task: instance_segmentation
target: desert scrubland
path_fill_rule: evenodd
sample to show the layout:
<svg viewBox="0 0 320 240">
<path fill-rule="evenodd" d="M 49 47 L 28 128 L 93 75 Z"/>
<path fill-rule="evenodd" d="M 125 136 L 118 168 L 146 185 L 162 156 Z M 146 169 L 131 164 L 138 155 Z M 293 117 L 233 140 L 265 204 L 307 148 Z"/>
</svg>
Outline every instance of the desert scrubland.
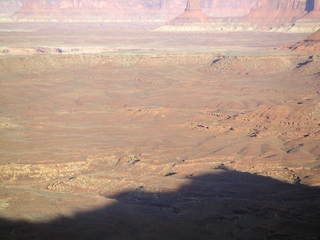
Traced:
<svg viewBox="0 0 320 240">
<path fill-rule="evenodd" d="M 47 11 L 52 13 L 51 19 L 61 14 L 60 5 L 39 5 L 39 1 L 6 3 L 6 12 L 13 8 L 17 9 L 11 20 L 0 23 L 0 239 L 7 239 L 189 239 L 238 239 L 315 240 L 320 238 L 320 76 L 319 31 L 311 34 L 317 23 L 317 0 L 312 11 L 306 11 L 304 1 L 265 2 L 245 0 L 238 4 L 233 0 L 229 4 L 202 2 L 195 2 L 183 9 L 184 2 L 176 1 L 171 13 L 174 17 L 170 21 L 146 23 L 140 21 L 124 22 L 51 22 L 41 17 Z M 218 14 L 217 7 L 220 15 L 241 16 L 241 31 L 212 31 L 212 15 Z M 86 12 L 87 1 L 63 8 L 70 20 L 75 12 Z M 268 15 L 271 22 L 254 20 L 254 27 L 250 22 L 253 18 L 260 19 L 277 5 L 277 9 Z M 102 1 L 99 9 L 117 8 Z M 167 4 L 152 10 L 158 14 Z M 140 7 L 139 13 L 150 11 Z M 300 30 L 295 33 L 292 29 L 298 26 Z"/>
</svg>

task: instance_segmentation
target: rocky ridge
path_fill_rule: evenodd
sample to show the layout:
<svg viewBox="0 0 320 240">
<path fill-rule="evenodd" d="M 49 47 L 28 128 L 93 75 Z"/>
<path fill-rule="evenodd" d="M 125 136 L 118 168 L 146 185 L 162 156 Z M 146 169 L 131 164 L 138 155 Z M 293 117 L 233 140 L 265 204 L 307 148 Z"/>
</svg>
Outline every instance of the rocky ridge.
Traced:
<svg viewBox="0 0 320 240">
<path fill-rule="evenodd" d="M 319 30 L 312 34 L 304 40 L 293 44 L 287 47 L 289 49 L 293 51 L 300 52 L 308 52 L 312 53 L 316 52 L 320 52 L 320 30 Z M 312 61 L 312 59 L 309 60 Z"/>
</svg>

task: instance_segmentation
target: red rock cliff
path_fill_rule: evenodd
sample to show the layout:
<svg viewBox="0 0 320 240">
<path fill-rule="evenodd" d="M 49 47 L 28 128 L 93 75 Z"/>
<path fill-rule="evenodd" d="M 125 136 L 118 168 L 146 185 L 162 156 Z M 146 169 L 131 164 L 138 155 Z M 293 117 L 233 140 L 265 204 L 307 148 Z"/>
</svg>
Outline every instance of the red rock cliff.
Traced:
<svg viewBox="0 0 320 240">
<path fill-rule="evenodd" d="M 207 22 L 209 18 L 208 16 L 203 13 L 200 0 L 188 0 L 184 11 L 182 14 L 171 21 L 170 24 L 185 24 L 192 23 Z"/>
<path fill-rule="evenodd" d="M 79 14 L 84 15 L 103 15 L 108 18 L 120 18 L 125 16 L 129 18 L 133 16 L 133 15 L 143 17 L 147 16 L 160 19 L 166 17 L 170 20 L 184 12 L 187 0 L 150 0 L 146 1 L 142 0 L 129 0 L 125 1 L 113 0 L 58 0 L 54 1 L 48 0 L 24 0 L 22 9 L 16 15 L 32 18 L 32 16 L 43 15 L 46 17 L 51 16 L 67 16 Z M 206 15 L 222 17 L 231 16 L 242 16 L 248 13 L 250 9 L 254 6 L 257 0 L 197 0 Z M 14 0 L 6 0 L 10 2 Z"/>
<path fill-rule="evenodd" d="M 269 27 L 287 25 L 293 24 L 296 20 L 302 17 L 306 14 L 306 0 L 259 0 L 255 8 L 254 7 L 246 17 L 246 19 L 253 24 L 269 26 Z"/>
<path fill-rule="evenodd" d="M 99 16 L 103 18 L 116 20 L 125 18 L 129 19 L 133 18 L 166 20 L 171 19 L 183 13 L 180 17 L 185 17 L 189 18 L 193 15 L 202 21 L 208 16 L 220 17 L 233 16 L 243 16 L 247 14 L 246 19 L 255 24 L 278 25 L 291 23 L 305 14 L 306 4 L 306 0 L 194 0 L 198 3 L 190 3 L 198 5 L 199 10 L 185 11 L 187 0 L 128 0 L 124 1 L 114 0 L 58 0 L 54 1 L 50 0 L 24 0 L 22 8 L 17 14 L 18 17 L 31 18 L 36 17 L 53 18 L 74 17 L 79 16 L 83 17 L 88 16 L 94 17 Z M 315 9 L 307 15 L 311 18 L 319 16 L 320 8 L 320 0 L 315 0 Z M 5 0 L 0 3 L 18 1 L 21 5 L 21 0 Z M 200 4 L 202 11 L 199 7 Z"/>
<path fill-rule="evenodd" d="M 202 6 L 204 10 L 205 13 L 211 16 L 218 17 L 230 17 L 243 16 L 249 13 L 250 10 L 256 5 L 257 1 L 258 0 L 203 0 L 202 2 Z"/>
<path fill-rule="evenodd" d="M 314 3 L 314 10 L 316 11 L 320 11 L 320 0 L 315 0 Z"/>
<path fill-rule="evenodd" d="M 111 18 L 115 19 L 119 17 L 129 16 L 136 14 L 145 15 L 149 10 L 150 14 L 154 14 L 153 9 L 143 8 L 142 1 L 136 0 L 131 1 L 127 2 L 127 5 L 123 4 L 126 2 L 115 1 L 97 0 L 62 0 L 54 2 L 47 0 L 26 0 L 23 4 L 22 8 L 17 12 L 16 16 L 22 18 L 26 18 L 30 19 L 35 18 L 39 19 L 44 18 L 59 18 L 57 19 L 74 17 L 81 18 L 93 17 L 107 18 Z"/>
<path fill-rule="evenodd" d="M 319 19 L 320 21 L 320 0 L 314 0 L 314 7 L 312 11 L 310 11 L 306 17 L 308 20 L 308 18 L 313 19 Z"/>
</svg>

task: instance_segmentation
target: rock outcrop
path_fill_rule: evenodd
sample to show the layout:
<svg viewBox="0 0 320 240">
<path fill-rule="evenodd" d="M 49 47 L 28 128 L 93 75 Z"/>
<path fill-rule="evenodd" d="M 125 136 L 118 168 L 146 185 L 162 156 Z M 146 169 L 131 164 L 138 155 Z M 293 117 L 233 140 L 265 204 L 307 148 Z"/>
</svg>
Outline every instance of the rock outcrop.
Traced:
<svg viewBox="0 0 320 240">
<path fill-rule="evenodd" d="M 62 0 L 58 1 L 40 0 L 26 0 L 23 4 L 22 8 L 15 15 L 18 20 L 28 20 L 33 21 L 42 20 L 79 20 L 83 21 L 90 20 L 88 21 L 97 20 L 113 20 L 120 21 L 125 19 L 129 20 L 162 19 L 169 15 L 172 7 L 168 5 L 166 0 L 143 1 L 139 0 L 134 0 L 129 2 L 124 1 L 91 0 Z"/>
<path fill-rule="evenodd" d="M 311 1 L 308 2 L 311 2 L 310 5 L 307 10 L 309 10 L 309 13 L 304 17 L 309 19 L 311 18 L 316 19 L 320 19 L 320 0 L 315 0 Z"/>
<path fill-rule="evenodd" d="M 193 15 L 197 18 L 202 17 L 203 19 L 205 15 L 215 17 L 227 17 L 242 16 L 246 15 L 255 4 L 256 4 L 257 0 L 229 0 L 225 1 L 221 0 L 197 0 L 199 3 L 191 3 L 191 5 L 196 4 L 200 7 L 200 4 L 204 13 L 195 13 L 195 10 L 185 11 L 187 0 L 152 0 L 148 1 L 138 0 L 126 1 L 108 0 L 58 0 L 54 1 L 46 0 L 25 0 L 21 9 L 16 15 L 19 20 L 53 20 L 73 17 L 74 19 L 77 16 L 82 18 L 112 20 L 120 21 L 125 19 L 130 20 L 135 20 L 140 19 L 141 21 L 151 19 L 158 21 L 168 21 L 182 14 L 188 18 Z"/>
<path fill-rule="evenodd" d="M 253 8 L 250 12 L 245 18 L 246 21 L 250 22 L 251 25 L 262 26 L 269 28 L 275 27 L 288 26 L 294 24 L 296 20 L 302 17 L 306 14 L 306 0 L 259 0 L 255 8 Z"/>
<path fill-rule="evenodd" d="M 320 28 L 319 30 L 309 36 L 309 37 L 302 41 L 296 43 L 288 47 L 290 50 L 300 52 L 309 52 L 311 53 L 316 52 L 320 52 Z"/>
<path fill-rule="evenodd" d="M 214 17 L 236 17 L 243 16 L 249 13 L 252 8 L 256 5 L 257 1 L 258 0 L 229 0 L 225 1 L 221 0 L 203 0 L 202 3 L 202 7 L 204 12 L 208 15 Z"/>
<path fill-rule="evenodd" d="M 313 32 L 318 28 L 320 20 L 320 0 L 188 0 L 152 0 L 148 1 L 140 0 L 123 1 L 109 0 L 26 0 L 21 3 L 20 0 L 6 0 L 0 4 L 0 9 L 4 2 L 15 2 L 23 5 L 21 9 L 13 16 L 19 21 L 102 21 L 131 22 L 129 21 L 152 22 L 166 22 L 173 26 L 181 24 L 198 23 L 210 22 L 210 29 L 206 26 L 205 31 L 236 31 L 259 30 L 269 31 L 270 30 L 304 32 Z"/>
<path fill-rule="evenodd" d="M 303 17 L 296 21 L 293 31 L 298 32 L 314 32 L 319 28 L 320 18 L 320 0 L 307 0 L 306 3 L 306 8 L 307 12 Z"/>
<path fill-rule="evenodd" d="M 203 23 L 208 22 L 209 18 L 206 14 L 204 14 L 201 7 L 200 0 L 188 0 L 184 11 L 182 14 L 171 21 L 170 24 L 176 25 L 177 24 L 182 24 L 199 23 Z"/>
</svg>

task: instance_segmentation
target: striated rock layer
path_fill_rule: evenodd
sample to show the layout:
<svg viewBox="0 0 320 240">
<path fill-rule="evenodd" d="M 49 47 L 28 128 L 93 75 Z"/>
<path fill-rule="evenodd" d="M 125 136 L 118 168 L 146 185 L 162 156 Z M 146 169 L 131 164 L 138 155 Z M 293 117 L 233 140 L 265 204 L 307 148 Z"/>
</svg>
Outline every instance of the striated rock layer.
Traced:
<svg viewBox="0 0 320 240">
<path fill-rule="evenodd" d="M 224 1 L 220 0 L 204 0 L 200 2 L 202 2 L 202 6 L 203 10 L 207 15 L 215 17 L 234 17 L 243 16 L 249 13 L 252 8 L 256 5 L 257 1 L 258 0 L 228 0 Z"/>
<path fill-rule="evenodd" d="M 320 19 L 320 1 L 318 0 L 314 0 L 313 5 L 314 6 L 311 6 L 312 9 L 305 18 L 309 18 Z"/>
<path fill-rule="evenodd" d="M 280 26 L 284 26 L 293 24 L 298 19 L 302 17 L 306 14 L 306 0 L 260 0 L 255 8 L 251 10 L 249 14 L 244 18 L 248 21 L 253 25 L 264 26 L 269 27 Z"/>
<path fill-rule="evenodd" d="M 314 32 L 319 28 L 320 18 L 320 0 L 316 0 L 312 1 L 307 1 L 312 3 L 307 4 L 307 7 L 308 13 L 296 22 L 294 28 L 295 31 L 299 32 L 303 31 Z"/>
<path fill-rule="evenodd" d="M 181 24 L 200 23 L 204 23 L 209 21 L 209 17 L 203 13 L 200 3 L 200 0 L 188 0 L 184 12 L 179 16 L 171 21 L 170 24 Z"/>
<path fill-rule="evenodd" d="M 313 32 L 317 30 L 319 26 L 320 20 L 320 0 L 260 0 L 255 8 L 252 9 L 248 15 L 244 18 L 246 22 L 249 22 L 251 26 L 255 26 L 273 29 L 276 28 L 284 28 L 285 31 L 298 32 Z"/>
<path fill-rule="evenodd" d="M 22 19 L 27 20 L 70 20 L 75 19 L 83 21 L 90 20 L 108 20 L 112 19 L 116 20 L 133 19 L 160 18 L 159 19 L 166 17 L 166 14 L 170 15 L 169 7 L 166 1 L 163 0 L 146 2 L 138 0 L 131 1 L 130 4 L 122 1 L 91 0 L 62 0 L 54 2 L 46 0 L 27 0 L 23 5 L 23 7 L 16 14 L 17 19 L 22 20 Z"/>
<path fill-rule="evenodd" d="M 85 22 L 98 21 L 115 21 L 119 22 L 123 21 L 158 22 L 170 22 L 165 27 L 166 32 L 170 27 L 170 30 L 177 31 L 176 26 L 182 24 L 184 29 L 177 29 L 184 31 L 196 30 L 207 31 L 246 31 L 250 30 L 271 31 L 313 32 L 318 29 L 320 20 L 320 0 L 230 0 L 153 0 L 149 1 L 137 0 L 126 1 L 106 0 L 25 0 L 20 10 L 14 15 L 16 20 L 21 21 L 80 21 Z M 194 25 L 196 23 L 210 23 L 205 26 L 187 27 L 190 23 Z M 6 0 L 6 2 L 11 2 L 14 0 Z"/>
<path fill-rule="evenodd" d="M 168 21 L 178 16 L 183 13 L 187 2 L 187 0 L 153 0 L 149 1 L 137 0 L 128 1 L 104 0 L 59 0 L 55 1 L 45 0 L 25 0 L 22 7 L 16 14 L 17 19 L 22 20 L 49 20 L 77 18 L 83 20 L 87 18 L 92 20 L 93 19 L 113 20 L 120 21 L 125 19 L 130 20 L 142 20 L 151 19 L 159 21 Z M 198 5 L 201 6 L 206 15 L 216 17 L 242 16 L 246 15 L 258 0 L 229 0 L 225 1 L 221 0 L 198 0 Z M 189 11 L 188 15 L 198 15 L 193 11 Z M 204 17 L 204 13 L 200 16 Z"/>
<path fill-rule="evenodd" d="M 309 0 L 269 0 L 247 1 L 239 1 L 238 3 L 231 1 L 218 1 L 209 6 L 215 6 L 220 12 L 225 6 L 225 9 L 243 9 L 247 8 L 249 12 L 247 15 L 235 17 L 230 11 L 229 17 L 215 17 L 201 21 L 205 19 L 198 14 L 198 21 L 195 21 L 196 17 L 192 17 L 193 21 L 187 21 L 188 15 L 184 13 L 172 22 L 176 23 L 178 19 L 178 23 L 185 22 L 185 23 L 192 22 L 209 22 L 209 24 L 196 25 L 191 26 L 186 24 L 182 27 L 176 27 L 176 24 L 168 25 L 159 28 L 158 31 L 212 31 L 216 32 L 253 31 L 271 31 L 294 32 L 314 32 L 319 26 L 320 20 L 317 16 L 319 15 L 320 0 L 316 0 L 312 2 Z M 208 5 L 202 5 L 205 14 L 211 17 L 206 8 Z"/>
<path fill-rule="evenodd" d="M 302 32 L 314 32 L 318 28 L 320 21 L 319 13 L 320 5 L 320 0 L 258 0 L 256 4 L 246 16 L 238 18 L 219 19 L 216 29 L 223 29 L 223 31 L 246 31 L 250 30 L 267 31 Z"/>
</svg>

